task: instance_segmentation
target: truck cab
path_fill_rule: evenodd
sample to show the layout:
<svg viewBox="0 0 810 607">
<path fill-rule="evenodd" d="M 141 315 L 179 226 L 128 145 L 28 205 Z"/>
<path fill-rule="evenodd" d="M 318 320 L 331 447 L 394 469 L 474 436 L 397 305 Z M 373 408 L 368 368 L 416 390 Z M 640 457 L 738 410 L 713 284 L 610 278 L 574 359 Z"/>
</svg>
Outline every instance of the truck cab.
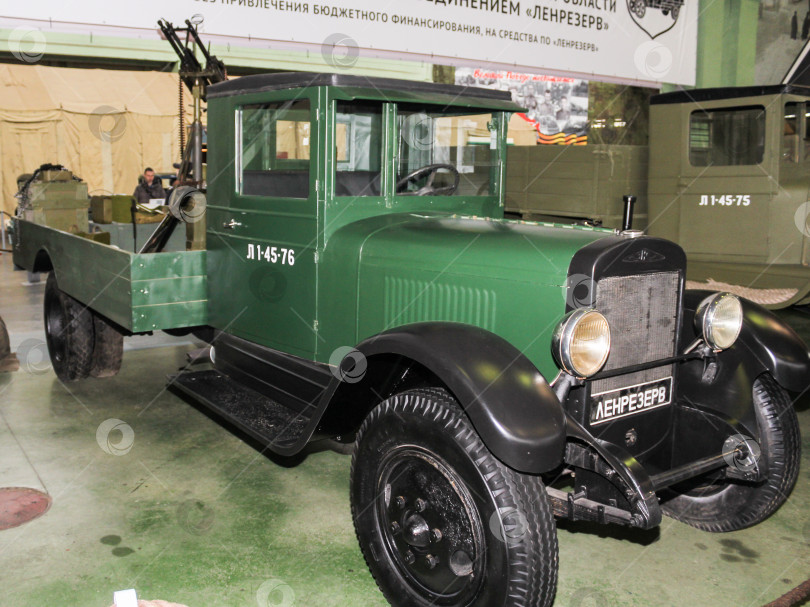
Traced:
<svg viewBox="0 0 810 607">
<path fill-rule="evenodd" d="M 810 368 L 807 348 L 793 331 L 762 307 L 725 292 L 685 290 L 686 256 L 677 244 L 636 231 L 503 219 L 507 117 L 518 109 L 503 92 L 332 74 L 275 74 L 250 76 L 209 86 L 207 193 L 184 191 L 197 213 L 183 212 L 184 198 L 169 204 L 182 221 L 195 222 L 205 207 L 207 250 L 134 254 L 18 218 L 14 234 L 14 261 L 28 271 L 50 271 L 45 294 L 45 330 L 52 363 L 60 381 L 113 377 L 122 363 L 122 334 L 189 329 L 211 344 L 198 363 L 172 376 L 168 385 L 278 456 L 292 456 L 319 445 L 338 443 L 353 453 L 350 487 L 354 526 L 363 554 L 383 594 L 393 606 L 500 607 L 551 606 L 558 576 L 555 517 L 648 529 L 660 524 L 663 513 L 706 531 L 732 531 L 763 521 L 786 501 L 797 479 L 800 450 L 798 422 L 787 392 L 805 389 Z"/>
</svg>

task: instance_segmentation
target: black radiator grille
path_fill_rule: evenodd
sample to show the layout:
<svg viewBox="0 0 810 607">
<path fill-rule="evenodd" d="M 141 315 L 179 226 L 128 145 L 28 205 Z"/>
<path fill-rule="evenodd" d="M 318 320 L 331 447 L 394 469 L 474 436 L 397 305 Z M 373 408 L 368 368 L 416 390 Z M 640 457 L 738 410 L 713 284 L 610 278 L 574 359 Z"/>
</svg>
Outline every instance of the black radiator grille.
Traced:
<svg viewBox="0 0 810 607">
<path fill-rule="evenodd" d="M 673 271 L 623 277 L 610 277 L 601 279 L 597 284 L 596 297 L 596 307 L 608 320 L 611 331 L 611 351 L 603 370 L 612 370 L 675 356 L 676 327 L 678 316 L 679 286 L 680 277 L 679 272 Z M 591 393 L 599 393 L 666 377 L 672 374 L 672 365 L 594 381 L 591 386 Z"/>
</svg>

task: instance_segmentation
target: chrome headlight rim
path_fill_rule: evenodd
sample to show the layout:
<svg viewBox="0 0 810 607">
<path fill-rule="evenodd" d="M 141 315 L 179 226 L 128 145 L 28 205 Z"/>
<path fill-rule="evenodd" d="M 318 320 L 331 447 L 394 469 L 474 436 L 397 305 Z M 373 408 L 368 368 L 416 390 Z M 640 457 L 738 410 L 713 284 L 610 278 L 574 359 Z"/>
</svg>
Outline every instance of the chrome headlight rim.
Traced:
<svg viewBox="0 0 810 607">
<path fill-rule="evenodd" d="M 742 328 L 744 317 L 741 301 L 739 297 L 729 292 L 718 292 L 707 297 L 699 304 L 695 314 L 695 323 L 696 329 L 702 336 L 707 345 L 716 351 L 726 350 L 734 345 L 738 339 Z M 735 318 L 718 318 L 718 314 L 728 313 L 728 306 L 732 307 Z M 718 332 L 724 331 L 728 334 L 723 336 Z M 734 324 L 728 325 L 729 320 Z M 732 331 L 728 331 L 730 325 Z"/>
<path fill-rule="evenodd" d="M 552 339 L 552 350 L 555 360 L 562 371 L 580 378 L 587 378 L 597 374 L 604 366 L 611 350 L 611 340 L 610 327 L 606 317 L 594 308 L 587 307 L 574 310 L 566 314 L 556 327 Z M 583 321 L 595 315 L 603 321 L 607 329 L 606 344 L 604 351 L 596 364 L 590 369 L 577 368 L 572 355 L 572 345 L 577 329 Z"/>
</svg>

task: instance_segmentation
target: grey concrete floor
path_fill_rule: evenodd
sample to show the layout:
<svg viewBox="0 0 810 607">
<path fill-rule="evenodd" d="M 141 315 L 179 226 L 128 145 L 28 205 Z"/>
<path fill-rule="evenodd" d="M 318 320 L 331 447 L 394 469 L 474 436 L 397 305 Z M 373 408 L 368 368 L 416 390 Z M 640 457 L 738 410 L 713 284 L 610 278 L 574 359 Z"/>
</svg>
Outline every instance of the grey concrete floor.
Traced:
<svg viewBox="0 0 810 607">
<path fill-rule="evenodd" d="M 47 362 L 40 310 L 44 283 L 24 286 L 25 274 L 12 272 L 10 254 L 0 254 L 0 314 L 7 322 L 13 346 L 26 352 L 19 373 L 0 375 L 0 486 L 28 486 L 47 491 L 54 501 L 47 514 L 19 528 L 0 531 L 0 606 L 108 606 L 116 589 L 137 588 L 140 598 L 172 600 L 193 607 L 257 606 L 312 607 L 386 605 L 366 567 L 354 536 L 348 504 L 349 458 L 329 451 L 311 454 L 297 462 L 274 462 L 165 389 L 167 375 L 182 366 L 192 343 L 163 336 L 127 338 L 123 369 L 116 378 L 59 384 Z M 565 523 L 559 525 L 560 569 L 556 606 L 587 607 L 622 605 L 669 606 L 757 606 L 765 604 L 810 577 L 810 398 L 797 400 L 805 453 L 798 486 L 785 506 L 766 522 L 752 529 L 723 535 L 707 534 L 666 518 L 659 529 L 647 532 Z M 781 315 L 810 341 L 810 315 L 789 311 Z"/>
</svg>

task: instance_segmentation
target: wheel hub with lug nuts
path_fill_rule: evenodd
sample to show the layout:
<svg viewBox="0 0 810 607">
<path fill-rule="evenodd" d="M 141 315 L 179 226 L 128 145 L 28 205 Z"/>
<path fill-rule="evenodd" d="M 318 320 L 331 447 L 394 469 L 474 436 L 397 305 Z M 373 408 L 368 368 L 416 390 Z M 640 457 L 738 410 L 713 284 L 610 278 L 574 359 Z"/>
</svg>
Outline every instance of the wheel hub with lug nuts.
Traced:
<svg viewBox="0 0 810 607">
<path fill-rule="evenodd" d="M 389 553 L 403 575 L 422 592 L 426 591 L 437 598 L 436 604 L 442 604 L 444 599 L 455 601 L 475 591 L 481 581 L 485 555 L 483 548 L 483 526 L 464 484 L 451 469 L 429 454 L 413 450 L 405 450 L 388 458 L 381 468 L 377 514 Z"/>
</svg>

